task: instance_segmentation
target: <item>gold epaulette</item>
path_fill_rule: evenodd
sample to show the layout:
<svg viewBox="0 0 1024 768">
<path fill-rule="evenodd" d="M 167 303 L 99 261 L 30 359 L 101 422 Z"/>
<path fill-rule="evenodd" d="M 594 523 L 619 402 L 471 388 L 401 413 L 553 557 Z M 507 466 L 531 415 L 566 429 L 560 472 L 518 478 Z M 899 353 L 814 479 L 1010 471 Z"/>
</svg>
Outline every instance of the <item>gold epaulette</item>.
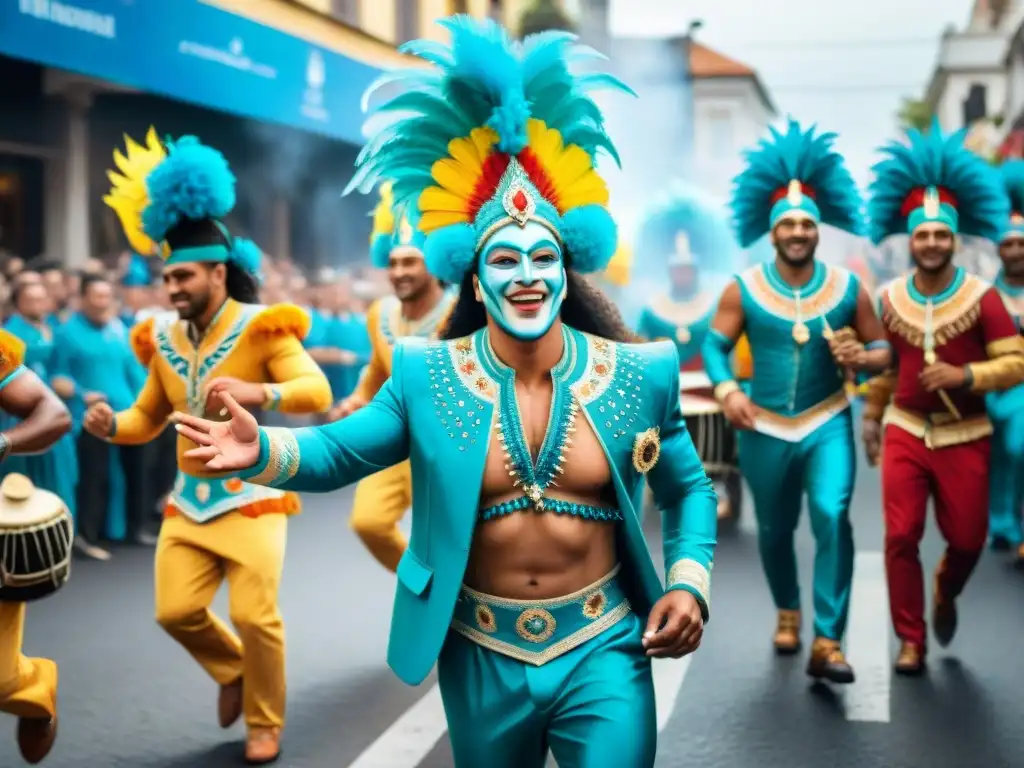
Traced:
<svg viewBox="0 0 1024 768">
<path fill-rule="evenodd" d="M 311 329 L 311 319 L 308 313 L 294 304 L 281 303 L 266 307 L 253 317 L 247 326 L 246 333 L 262 336 L 274 336 L 293 335 L 301 341 L 305 339 Z"/>
<path fill-rule="evenodd" d="M 136 357 L 144 367 L 148 367 L 156 351 L 154 336 L 155 317 L 150 317 L 132 327 L 129 334 L 130 345 Z"/>
</svg>

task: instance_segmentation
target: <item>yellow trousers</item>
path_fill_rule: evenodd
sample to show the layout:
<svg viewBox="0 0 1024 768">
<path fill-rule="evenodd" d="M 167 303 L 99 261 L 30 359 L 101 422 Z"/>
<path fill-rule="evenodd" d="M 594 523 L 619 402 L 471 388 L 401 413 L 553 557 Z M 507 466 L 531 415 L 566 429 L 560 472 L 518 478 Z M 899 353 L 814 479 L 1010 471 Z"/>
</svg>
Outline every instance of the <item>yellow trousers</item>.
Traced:
<svg viewBox="0 0 1024 768">
<path fill-rule="evenodd" d="M 201 525 L 179 514 L 163 521 L 155 558 L 155 598 L 157 622 L 184 647 L 221 687 L 243 679 L 243 713 L 249 727 L 280 727 L 284 725 L 286 693 L 285 668 L 285 632 L 277 601 L 287 541 L 287 517 L 281 513 L 249 518 L 234 511 Z M 209 608 L 224 578 L 229 586 L 229 618 L 239 634 L 235 635 Z"/>
<path fill-rule="evenodd" d="M 397 569 L 398 564 L 407 547 L 407 541 L 398 526 L 399 522 L 412 502 L 412 488 L 411 465 L 406 461 L 367 477 L 357 484 L 350 523 L 350 527 L 354 530 L 374 557 L 383 565 L 394 573 Z"/>
<path fill-rule="evenodd" d="M 0 711 L 19 717 L 44 719 L 55 717 L 58 674 L 57 666 L 52 660 L 26 657 L 21 653 L 26 607 L 24 603 L 0 603 Z"/>
</svg>

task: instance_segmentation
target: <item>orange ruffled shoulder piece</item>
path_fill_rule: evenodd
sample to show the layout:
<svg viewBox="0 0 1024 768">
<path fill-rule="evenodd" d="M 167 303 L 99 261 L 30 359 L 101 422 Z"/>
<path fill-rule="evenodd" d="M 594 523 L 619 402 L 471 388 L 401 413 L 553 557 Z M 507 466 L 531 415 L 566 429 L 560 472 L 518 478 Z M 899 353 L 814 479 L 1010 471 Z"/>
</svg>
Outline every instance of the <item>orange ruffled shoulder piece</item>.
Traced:
<svg viewBox="0 0 1024 768">
<path fill-rule="evenodd" d="M 19 366 L 23 364 L 25 352 L 25 344 L 21 339 L 4 329 L 0 329 L 0 379 L 6 378 Z"/>
<path fill-rule="evenodd" d="M 297 305 L 281 303 L 267 307 L 253 317 L 246 330 L 247 334 L 262 336 L 276 336 L 293 335 L 301 341 L 305 339 L 311 329 L 311 319 L 308 313 Z"/>
<path fill-rule="evenodd" d="M 154 330 L 155 318 L 151 317 L 133 326 L 129 334 L 130 345 L 136 357 L 143 366 L 148 368 L 156 349 L 154 338 Z"/>
</svg>

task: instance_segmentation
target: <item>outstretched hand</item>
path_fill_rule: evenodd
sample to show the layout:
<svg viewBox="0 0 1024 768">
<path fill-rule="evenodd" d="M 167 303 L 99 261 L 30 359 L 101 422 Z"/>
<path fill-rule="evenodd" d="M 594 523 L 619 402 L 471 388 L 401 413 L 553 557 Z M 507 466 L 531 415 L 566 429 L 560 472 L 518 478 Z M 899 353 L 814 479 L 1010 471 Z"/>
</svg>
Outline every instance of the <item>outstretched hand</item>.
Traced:
<svg viewBox="0 0 1024 768">
<path fill-rule="evenodd" d="M 226 391 L 219 396 L 230 417 L 227 422 L 218 422 L 178 412 L 172 416 L 177 431 L 198 446 L 185 452 L 185 458 L 203 461 L 208 470 L 220 472 L 244 470 L 253 467 L 259 460 L 259 426 L 254 416 L 247 411 Z"/>
</svg>

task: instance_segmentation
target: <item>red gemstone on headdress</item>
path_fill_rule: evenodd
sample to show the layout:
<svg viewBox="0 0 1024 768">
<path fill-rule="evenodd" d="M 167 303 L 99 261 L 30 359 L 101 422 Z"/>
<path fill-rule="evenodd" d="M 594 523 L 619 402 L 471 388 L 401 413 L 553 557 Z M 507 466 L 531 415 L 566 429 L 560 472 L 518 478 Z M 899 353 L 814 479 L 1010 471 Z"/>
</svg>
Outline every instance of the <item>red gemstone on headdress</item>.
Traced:
<svg viewBox="0 0 1024 768">
<path fill-rule="evenodd" d="M 522 190 L 518 190 L 514 195 L 512 199 L 513 206 L 519 211 L 522 212 L 526 210 L 528 205 L 528 199 L 526 195 Z"/>
</svg>

